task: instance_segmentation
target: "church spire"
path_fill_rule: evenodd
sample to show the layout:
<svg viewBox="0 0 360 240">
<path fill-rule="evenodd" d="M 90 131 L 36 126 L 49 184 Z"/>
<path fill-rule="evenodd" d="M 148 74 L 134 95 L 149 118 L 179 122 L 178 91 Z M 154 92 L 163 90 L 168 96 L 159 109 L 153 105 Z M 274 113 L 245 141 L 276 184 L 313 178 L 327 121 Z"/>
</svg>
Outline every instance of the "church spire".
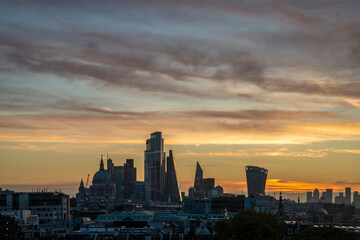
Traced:
<svg viewBox="0 0 360 240">
<path fill-rule="evenodd" d="M 104 164 L 103 159 L 103 155 L 101 155 L 100 169 L 100 171 L 104 171 Z"/>
</svg>

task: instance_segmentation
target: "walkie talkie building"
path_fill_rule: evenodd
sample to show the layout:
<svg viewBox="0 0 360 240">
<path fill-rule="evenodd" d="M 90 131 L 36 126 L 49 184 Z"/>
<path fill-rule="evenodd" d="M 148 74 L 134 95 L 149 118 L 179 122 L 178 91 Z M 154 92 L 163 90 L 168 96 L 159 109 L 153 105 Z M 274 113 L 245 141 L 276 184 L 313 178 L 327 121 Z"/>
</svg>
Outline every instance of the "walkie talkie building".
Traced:
<svg viewBox="0 0 360 240">
<path fill-rule="evenodd" d="M 265 195 L 265 190 L 266 182 L 268 171 L 267 169 L 254 166 L 246 166 L 247 187 L 248 189 L 248 197 L 263 196 Z"/>
</svg>

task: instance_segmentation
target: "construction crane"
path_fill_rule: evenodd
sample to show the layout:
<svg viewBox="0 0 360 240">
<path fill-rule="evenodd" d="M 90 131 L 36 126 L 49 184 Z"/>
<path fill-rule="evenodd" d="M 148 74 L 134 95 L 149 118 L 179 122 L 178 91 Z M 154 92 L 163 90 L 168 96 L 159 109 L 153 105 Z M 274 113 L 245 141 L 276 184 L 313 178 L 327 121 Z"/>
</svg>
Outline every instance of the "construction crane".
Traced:
<svg viewBox="0 0 360 240">
<path fill-rule="evenodd" d="M 85 188 L 89 187 L 88 186 L 88 185 L 90 174 L 88 174 Z"/>
</svg>

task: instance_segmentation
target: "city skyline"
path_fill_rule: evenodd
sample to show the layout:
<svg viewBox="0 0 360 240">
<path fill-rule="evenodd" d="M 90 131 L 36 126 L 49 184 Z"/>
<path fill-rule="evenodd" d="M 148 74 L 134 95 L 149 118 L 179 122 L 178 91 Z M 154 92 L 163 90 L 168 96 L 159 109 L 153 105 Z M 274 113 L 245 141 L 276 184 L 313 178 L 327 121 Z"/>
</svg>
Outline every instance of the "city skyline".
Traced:
<svg viewBox="0 0 360 240">
<path fill-rule="evenodd" d="M 360 17 L 357 10 L 360 6 L 358 1 L 314 1 L 243 2 L 225 1 L 221 3 L 184 1 L 181 5 L 171 2 L 155 1 L 151 4 L 141 1 L 111 1 L 100 5 L 96 1 L 78 2 L 69 1 L 53 2 L 6 1 L 0 12 L 0 136 L 0 187 L 26 191 L 39 188 L 60 189 L 72 195 L 76 193 L 80 181 L 99 168 L 99 157 L 108 153 L 118 167 L 128 159 L 133 159 L 140 180 L 144 180 L 144 159 L 145 141 L 150 133 L 160 131 L 164 134 L 165 146 L 162 152 L 173 150 L 176 157 L 176 177 L 183 192 L 193 185 L 196 163 L 200 163 L 206 176 L 210 176 L 229 193 L 247 193 L 245 166 L 259 166 L 269 170 L 265 192 L 283 192 L 289 194 L 301 193 L 304 202 L 308 191 L 332 189 L 334 194 L 350 186 L 353 191 L 360 191 L 360 132 L 359 29 Z"/>
<path fill-rule="evenodd" d="M 264 186 L 265 186 L 265 194 L 270 196 L 274 194 L 274 196 L 280 192 L 287 193 L 287 197 L 294 200 L 300 199 L 304 202 L 308 202 L 308 190 L 311 190 L 311 185 L 306 185 L 308 186 L 302 190 L 304 191 L 298 192 L 294 191 L 294 188 L 286 188 L 286 182 L 284 187 L 278 179 L 269 179 L 269 186 L 266 185 L 266 181 L 267 176 L 269 170 L 259 167 L 261 166 L 246 166 L 245 170 L 246 178 L 250 176 L 247 174 L 248 168 L 254 169 L 258 169 L 265 172 L 265 179 L 260 181 L 262 182 L 265 181 L 265 185 L 261 187 L 262 196 L 264 193 Z M 150 155 L 154 155 L 150 159 L 156 160 L 160 163 L 161 162 L 165 163 L 166 158 L 169 160 L 169 157 L 166 157 L 166 154 L 165 150 L 166 148 L 165 142 L 162 136 L 162 132 L 157 131 L 150 134 L 150 138 L 146 140 L 144 156 Z M 226 191 L 224 192 L 231 193 L 249 195 L 245 193 L 249 191 L 249 184 L 248 179 L 244 183 L 238 182 L 237 185 L 237 189 L 230 188 L 230 191 Z M 48 190 L 48 185 L 42 185 L 47 187 L 42 188 L 35 185 L 28 185 L 24 188 L 9 185 L 15 190 L 25 191 L 30 191 L 30 187 L 32 192 L 44 191 L 47 192 Z M 200 184 L 202 187 L 203 181 L 203 171 L 198 161 L 197 160 L 196 165 L 195 172 L 195 180 L 193 185 Z M 344 189 L 339 188 L 335 189 L 328 189 L 329 185 L 322 186 L 326 188 L 319 188 L 320 190 L 324 190 L 325 195 L 322 197 L 325 197 L 325 201 L 328 201 L 325 191 L 331 190 L 335 190 L 336 195 L 331 196 L 332 202 L 338 196 L 342 197 L 342 194 L 344 194 Z M 106 171 L 112 174 L 115 163 L 111 157 L 110 158 L 108 151 L 107 153 L 106 159 L 108 168 L 107 167 Z M 163 188 L 163 195 L 167 191 L 165 186 L 167 181 L 168 181 L 166 177 L 166 172 L 164 173 L 166 180 L 156 183 L 159 184 L 158 189 Z M 100 156 L 100 170 L 104 171 L 104 166 L 103 153 Z M 319 201 L 321 197 L 317 186 L 314 191 L 317 191 L 317 197 L 313 200 L 311 200 L 315 202 Z M 161 180 L 161 171 L 165 167 L 162 165 L 157 167 L 158 176 Z M 131 160 L 131 166 L 135 166 L 133 159 L 126 159 L 123 166 L 126 166 Z M 190 184 L 188 188 L 184 187 L 179 189 L 181 191 L 186 193 L 188 189 L 192 188 L 192 183 L 188 183 Z M 74 193 L 76 192 L 74 186 L 70 186 L 71 191 L 67 193 L 73 196 L 75 195 Z M 58 188 L 54 188 L 54 191 L 61 191 L 61 187 L 65 187 L 63 185 L 59 185 L 60 189 Z M 352 189 L 348 187 L 345 187 L 345 196 L 351 196 L 346 193 L 348 189 Z M 89 180 L 93 179 L 95 175 L 88 174 Z M 153 200 L 161 199 L 166 200 L 160 195 Z M 349 204 L 350 199 L 343 198 L 346 200 L 339 200 L 344 201 Z M 81 182 L 80 186 L 84 186 L 83 185 L 84 178 L 81 178 Z M 280 183 L 275 190 L 273 184 Z M 150 172 L 154 168 L 149 165 L 148 169 Z M 169 156 L 172 156 L 172 150 L 169 150 Z M 157 192 L 156 187 L 150 192 Z M 146 164 L 146 156 L 144 159 L 144 167 Z M 136 177 L 137 174 L 136 168 L 134 173 Z M 145 179 L 140 179 L 138 180 L 146 182 Z M 165 168 L 169 167 L 168 162 Z M 111 166 L 112 170 L 109 170 L 109 166 Z M 289 182 L 289 184 L 297 184 L 295 183 Z M 347 183 L 343 183 L 344 185 L 349 184 Z M 161 183 L 164 186 L 160 187 Z M 162 192 L 159 190 L 159 194 Z M 148 182 L 151 183 L 150 179 Z M 52 188 L 49 189 L 51 192 Z M 214 180 L 214 178 L 210 178 Z M 181 182 L 181 180 L 178 181 Z"/>
</svg>

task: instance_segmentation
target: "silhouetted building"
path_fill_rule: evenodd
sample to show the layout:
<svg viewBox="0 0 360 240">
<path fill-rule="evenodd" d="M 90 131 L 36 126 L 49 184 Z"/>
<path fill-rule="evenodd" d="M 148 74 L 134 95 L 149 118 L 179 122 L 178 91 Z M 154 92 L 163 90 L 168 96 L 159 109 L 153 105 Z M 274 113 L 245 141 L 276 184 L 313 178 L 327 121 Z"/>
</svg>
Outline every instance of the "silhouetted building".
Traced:
<svg viewBox="0 0 360 240">
<path fill-rule="evenodd" d="M 239 196 L 222 196 L 215 198 L 211 198 L 211 203 L 212 213 L 221 213 L 225 211 L 231 212 L 235 213 L 239 211 L 244 210 L 244 202 L 245 196 L 241 195 L 237 195 Z"/>
<path fill-rule="evenodd" d="M 116 201 L 117 203 L 122 201 L 124 198 L 124 174 L 125 176 L 124 170 L 124 166 L 115 166 L 114 165 L 112 181 L 116 184 Z"/>
<path fill-rule="evenodd" d="M 307 202 L 306 200 L 307 203 L 312 203 L 313 201 L 312 192 L 307 192 L 306 195 Z"/>
<path fill-rule="evenodd" d="M 219 185 L 215 187 L 215 190 L 217 191 L 219 198 L 221 195 L 222 197 L 224 193 L 223 188 Z"/>
<path fill-rule="evenodd" d="M 213 178 L 203 178 L 203 186 L 205 190 L 206 191 L 214 189 L 215 185 L 215 179 Z"/>
<path fill-rule="evenodd" d="M 175 166 L 176 168 L 175 161 L 172 150 L 169 150 L 169 155 L 167 158 L 167 162 L 166 181 L 166 199 L 170 200 L 170 201 L 175 203 L 179 203 L 181 202 L 181 198 L 180 191 L 177 179 L 176 171 Z"/>
<path fill-rule="evenodd" d="M 332 203 L 333 201 L 333 190 L 331 189 L 326 189 L 325 193 L 324 194 L 325 202 L 328 203 Z"/>
<path fill-rule="evenodd" d="M 113 178 L 114 170 L 114 166 L 113 162 L 111 158 L 108 158 L 107 161 L 107 170 L 111 178 Z"/>
<path fill-rule="evenodd" d="M 134 181 L 130 183 L 131 187 L 131 200 L 135 202 L 141 202 L 145 201 L 145 187 L 144 182 L 140 181 Z"/>
<path fill-rule="evenodd" d="M 318 189 L 317 188 L 314 190 L 313 197 L 313 202 L 315 203 L 319 202 L 320 198 L 320 194 Z"/>
<path fill-rule="evenodd" d="M 338 197 L 337 195 L 335 198 L 335 204 L 345 204 L 345 200 L 344 193 L 342 192 L 340 192 Z"/>
<path fill-rule="evenodd" d="M 144 153 L 145 155 L 144 163 L 145 191 L 145 200 L 160 201 L 164 201 L 165 185 L 165 164 L 164 141 L 162 137 L 162 132 L 155 132 L 151 134 L 151 138 L 146 140 L 146 149 Z"/>
<path fill-rule="evenodd" d="M 349 188 L 345 188 L 345 205 L 349 205 L 347 206 L 351 205 L 351 188 L 347 187 Z"/>
<path fill-rule="evenodd" d="M 199 163 L 200 162 L 197 162 L 195 175 L 194 186 L 190 188 L 189 189 L 189 198 L 197 199 L 201 199 L 206 197 L 210 198 L 222 196 L 223 194 L 223 188 L 220 186 L 216 186 L 218 187 L 214 188 L 215 184 L 215 179 L 213 178 L 203 178 L 203 171 Z"/>
<path fill-rule="evenodd" d="M 92 184 L 90 187 L 90 195 L 88 200 L 90 205 L 105 206 L 103 207 L 111 208 L 114 206 L 115 202 L 116 190 L 116 186 L 114 182 L 113 182 L 109 173 L 104 169 L 103 156 L 101 155 L 100 167 L 98 173 L 97 171 L 93 177 Z"/>
<path fill-rule="evenodd" d="M 203 186 L 203 171 L 198 161 L 197 163 L 195 177 L 194 184 L 194 188 L 197 190 L 201 189 Z"/>
<path fill-rule="evenodd" d="M 358 191 L 354 191 L 353 197 L 353 201 L 354 205 L 356 208 L 360 208 L 360 194 L 359 196 Z"/>
<path fill-rule="evenodd" d="M 211 212 L 211 200 L 209 199 L 193 200 L 195 199 L 188 199 L 184 201 L 183 206 L 183 210 L 185 213 L 196 214 L 210 214 Z"/>
<path fill-rule="evenodd" d="M 37 215 L 38 217 L 39 224 L 56 224 L 63 227 L 67 225 L 71 219 L 70 212 L 70 201 L 69 196 L 59 192 L 24 192 L 4 191 L 0 191 L 0 211 L 30 210 L 32 215 Z"/>
<path fill-rule="evenodd" d="M 134 160 L 132 159 L 126 159 L 126 163 L 124 165 L 124 198 L 126 199 L 130 199 L 131 197 L 131 188 L 130 183 L 134 181 L 136 181 L 136 169 L 134 166 Z"/>
<path fill-rule="evenodd" d="M 266 178 L 267 180 L 268 171 L 267 169 L 254 166 L 246 166 L 247 187 L 248 189 L 248 197 L 257 196 L 264 196 L 265 194 Z"/>
</svg>

